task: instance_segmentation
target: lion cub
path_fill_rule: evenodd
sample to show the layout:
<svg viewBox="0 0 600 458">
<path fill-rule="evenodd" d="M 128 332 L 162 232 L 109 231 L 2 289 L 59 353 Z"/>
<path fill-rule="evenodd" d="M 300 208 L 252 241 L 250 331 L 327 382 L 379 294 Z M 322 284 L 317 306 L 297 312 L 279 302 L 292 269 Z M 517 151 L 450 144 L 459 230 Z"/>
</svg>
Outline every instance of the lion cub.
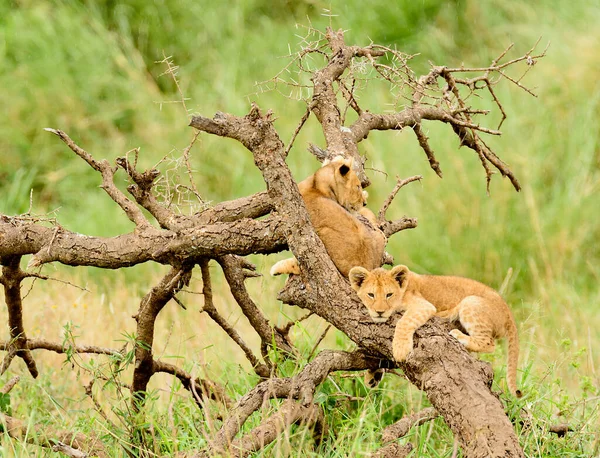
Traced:
<svg viewBox="0 0 600 458">
<path fill-rule="evenodd" d="M 355 267 L 350 271 L 349 278 L 352 286 L 367 309 L 372 319 L 377 323 L 387 321 L 394 311 L 402 310 L 406 311 L 396 325 L 393 343 L 393 354 L 396 361 L 404 361 L 413 347 L 413 333 L 431 317 L 436 316 L 453 321 L 458 319 L 468 335 L 454 328 L 450 334 L 465 346 L 467 350 L 475 352 L 493 352 L 495 348 L 495 340 L 506 336 L 508 341 L 508 356 L 507 383 L 510 393 L 519 398 L 521 394 L 516 385 L 516 377 L 519 348 L 517 329 L 510 309 L 500 295 L 493 289 L 472 279 L 450 276 L 419 275 L 412 272 L 404 265 L 399 265 L 389 270 L 378 268 L 370 271 L 362 267 Z"/>
<path fill-rule="evenodd" d="M 316 173 L 297 184 L 309 214 L 310 219 L 318 236 L 322 240 L 327 252 L 340 272 L 346 277 L 353 266 L 362 265 L 371 269 L 381 266 L 387 237 L 376 226 L 375 215 L 365 207 L 366 194 L 362 189 L 359 178 L 352 169 L 353 160 L 337 157 L 322 167 Z M 297 259 L 291 258 L 277 262 L 270 270 L 271 275 L 290 274 L 300 274 Z"/>
</svg>

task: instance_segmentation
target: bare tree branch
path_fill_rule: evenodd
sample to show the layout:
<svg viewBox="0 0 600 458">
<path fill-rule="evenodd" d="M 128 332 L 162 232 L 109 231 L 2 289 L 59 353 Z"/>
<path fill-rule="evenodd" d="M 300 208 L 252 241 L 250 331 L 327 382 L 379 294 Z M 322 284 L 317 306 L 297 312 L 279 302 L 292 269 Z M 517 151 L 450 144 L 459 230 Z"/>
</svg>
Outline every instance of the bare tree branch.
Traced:
<svg viewBox="0 0 600 458">
<path fill-rule="evenodd" d="M 212 399 L 221 403 L 229 408 L 232 404 L 231 400 L 227 395 L 224 388 L 211 380 L 205 379 L 195 378 L 190 374 L 182 369 L 166 362 L 159 360 L 153 360 L 153 373 L 161 372 L 170 374 L 178 378 L 184 387 L 191 392 L 193 387 L 194 391 L 202 397 Z M 193 399 L 197 399 L 195 395 Z"/>
<path fill-rule="evenodd" d="M 158 285 L 152 288 L 141 301 L 138 313 L 134 317 L 137 323 L 135 357 L 135 363 L 132 386 L 133 400 L 133 406 L 136 410 L 144 400 L 148 382 L 154 373 L 155 363 L 152 354 L 152 347 L 154 339 L 154 329 L 157 316 L 166 304 L 183 286 L 187 286 L 191 277 L 192 267 L 187 265 L 180 267 L 172 267 L 168 273 L 162 278 Z"/>
<path fill-rule="evenodd" d="M 116 168 L 111 167 L 106 160 L 100 161 L 95 160 L 90 154 L 75 144 L 71 138 L 65 133 L 59 130 L 47 128 L 45 130 L 56 135 L 74 152 L 92 167 L 102 175 L 102 187 L 107 193 L 122 209 L 131 221 L 140 229 L 145 229 L 151 226 L 135 203 L 126 197 L 114 184 L 114 175 Z"/>
<path fill-rule="evenodd" d="M 397 422 L 385 428 L 382 433 L 382 441 L 385 443 L 404 437 L 413 426 L 417 426 L 439 417 L 439 414 L 435 408 L 430 407 L 424 409 L 421 411 L 404 417 Z"/>
<path fill-rule="evenodd" d="M 423 177 L 419 175 L 403 179 L 397 178 L 397 182 L 394 188 L 384 202 L 377 216 L 378 221 L 382 222 L 385 221 L 386 212 L 400 189 L 406 185 L 412 182 L 422 180 Z"/>
<path fill-rule="evenodd" d="M 270 325 L 268 321 L 247 292 L 244 282 L 246 278 L 243 272 L 242 263 L 244 259 L 229 255 L 217 259 L 222 268 L 226 280 L 229 285 L 231 293 L 246 317 L 261 339 L 261 347 L 265 348 L 270 346 L 274 343 L 278 350 L 291 354 L 295 353 L 295 350 L 287 335 L 281 333 Z"/>
<path fill-rule="evenodd" d="M 0 375 L 7 371 L 15 355 L 20 357 L 25 363 L 32 377 L 35 378 L 38 376 L 38 370 L 34 359 L 30 351 L 26 346 L 27 338 L 24 328 L 23 319 L 23 313 L 21 293 L 21 281 L 26 277 L 26 273 L 20 269 L 21 256 L 9 256 L 5 257 L 0 257 L 0 263 L 2 266 L 2 274 L 0 277 L 0 282 L 4 288 L 4 296 L 8 311 L 8 323 L 11 340 L 8 344 L 7 353 L 0 369 Z"/>
<path fill-rule="evenodd" d="M 84 236 L 59 227 L 54 229 L 31 223 L 15 218 L 0 216 L 0 237 L 3 242 L 0 246 L 0 257 L 19 255 L 34 254 L 28 265 L 29 269 L 50 262 L 59 262 L 66 265 L 77 266 L 92 266 L 113 269 L 131 266 L 148 261 L 153 261 L 163 264 L 170 264 L 174 259 L 197 258 L 230 254 L 271 253 L 286 249 L 285 232 L 287 224 L 280 217 L 270 216 L 261 220 L 243 219 L 225 223 L 217 223 L 182 230 L 178 232 L 149 229 L 136 233 L 126 234 L 108 238 Z"/>
<path fill-rule="evenodd" d="M 81 454 L 72 456 L 94 456 L 100 458 L 108 458 L 109 456 L 104 446 L 100 440 L 92 435 L 86 435 L 82 433 L 64 430 L 57 430 L 39 425 L 32 425 L 0 412 L 0 421 L 2 425 L 5 425 L 4 430 L 10 437 L 48 448 L 53 448 L 58 444 L 64 444 L 66 447 L 62 449 L 58 448 L 59 451 L 66 450 L 76 450 Z"/>
<path fill-rule="evenodd" d="M 241 398 L 231 412 L 229 417 L 225 420 L 221 428 L 215 435 L 208 450 L 203 453 L 192 454 L 187 456 L 194 457 L 211 456 L 215 453 L 223 452 L 229 449 L 234 439 L 250 415 L 261 407 L 265 399 L 276 398 L 284 398 L 297 399 L 300 406 L 308 407 L 312 405 L 315 390 L 323 381 L 330 372 L 342 370 L 362 370 L 370 368 L 378 368 L 379 360 L 371 358 L 362 352 L 355 352 L 351 353 L 339 351 L 332 351 L 328 350 L 320 353 L 297 375 L 291 378 L 272 378 L 259 383 L 256 387 Z"/>
<path fill-rule="evenodd" d="M 202 260 L 200 264 L 203 282 L 203 296 L 204 300 L 203 311 L 207 313 L 213 321 L 219 325 L 228 335 L 242 350 L 256 373 L 260 376 L 266 378 L 270 377 L 271 369 L 265 364 L 261 363 L 244 341 L 239 334 L 217 311 L 213 303 L 212 294 L 212 289 L 208 264 L 208 260 Z"/>
<path fill-rule="evenodd" d="M 307 406 L 299 404 L 291 400 L 286 400 L 273 415 L 266 419 L 259 425 L 241 438 L 233 441 L 230 448 L 231 457 L 246 457 L 268 445 L 293 424 L 300 424 L 322 426 L 324 423 L 324 414 L 322 408 L 313 404 Z"/>
</svg>

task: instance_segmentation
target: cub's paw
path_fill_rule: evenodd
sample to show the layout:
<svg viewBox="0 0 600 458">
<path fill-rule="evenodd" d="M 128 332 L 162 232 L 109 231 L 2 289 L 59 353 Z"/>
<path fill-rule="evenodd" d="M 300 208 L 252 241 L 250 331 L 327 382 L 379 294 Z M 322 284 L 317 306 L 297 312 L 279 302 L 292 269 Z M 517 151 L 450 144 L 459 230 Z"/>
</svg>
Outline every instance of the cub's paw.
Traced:
<svg viewBox="0 0 600 458">
<path fill-rule="evenodd" d="M 276 276 L 284 274 L 291 274 L 300 275 L 300 270 L 296 258 L 290 258 L 288 259 L 282 260 L 273 265 L 270 270 L 270 276 Z"/>
<path fill-rule="evenodd" d="M 395 340 L 393 343 L 393 353 L 394 359 L 398 362 L 404 361 L 413 348 L 413 342 L 412 337 L 411 339 L 401 340 Z"/>
<path fill-rule="evenodd" d="M 456 339 L 462 344 L 465 346 L 469 343 L 468 342 L 469 337 L 459 330 L 458 329 L 454 329 L 449 332 L 450 336 L 451 335 Z"/>
<path fill-rule="evenodd" d="M 364 381 L 365 385 L 371 388 L 375 388 L 379 384 L 383 377 L 385 373 L 385 369 L 378 369 L 374 370 L 370 369 L 365 372 Z"/>
</svg>

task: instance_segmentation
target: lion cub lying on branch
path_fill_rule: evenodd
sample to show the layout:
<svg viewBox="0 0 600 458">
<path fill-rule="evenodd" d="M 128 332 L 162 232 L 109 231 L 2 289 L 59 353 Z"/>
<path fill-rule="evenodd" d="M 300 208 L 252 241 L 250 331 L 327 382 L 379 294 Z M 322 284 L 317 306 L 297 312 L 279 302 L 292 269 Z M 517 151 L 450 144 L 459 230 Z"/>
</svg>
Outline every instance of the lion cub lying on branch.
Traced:
<svg viewBox="0 0 600 458">
<path fill-rule="evenodd" d="M 353 266 L 361 265 L 371 269 L 381 266 L 387 237 L 377 227 L 377 222 L 374 214 L 366 208 L 365 193 L 362 188 L 358 177 L 352 169 L 353 161 L 339 156 L 325 164 L 316 173 L 297 184 L 309 214 L 312 225 L 325 247 L 327 252 L 340 272 L 346 277 Z M 290 274 L 301 274 L 296 258 L 291 258 L 277 262 L 270 270 L 271 275 Z"/>
<path fill-rule="evenodd" d="M 516 385 L 516 377 L 519 348 L 517 329 L 511 311 L 498 292 L 480 282 L 466 278 L 450 276 L 419 275 L 412 272 L 405 265 L 399 265 L 389 270 L 378 268 L 370 271 L 362 267 L 355 267 L 350 270 L 349 277 L 352 286 L 375 322 L 386 322 L 395 310 L 406 311 L 396 325 L 393 343 L 393 354 L 396 361 L 400 362 L 406 359 L 413 347 L 413 333 L 434 315 L 452 321 L 459 320 L 468 335 L 455 328 L 449 333 L 465 346 L 467 350 L 475 352 L 493 352 L 495 348 L 495 340 L 506 336 L 508 341 L 508 356 L 507 383 L 510 393 L 519 398 L 521 394 Z"/>
</svg>

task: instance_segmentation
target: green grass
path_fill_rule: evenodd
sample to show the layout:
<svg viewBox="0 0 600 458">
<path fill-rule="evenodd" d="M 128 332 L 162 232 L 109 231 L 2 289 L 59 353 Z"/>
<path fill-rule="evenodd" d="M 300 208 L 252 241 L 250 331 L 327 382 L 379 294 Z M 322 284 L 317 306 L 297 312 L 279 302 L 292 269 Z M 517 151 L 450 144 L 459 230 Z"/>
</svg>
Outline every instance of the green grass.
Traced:
<svg viewBox="0 0 600 458">
<path fill-rule="evenodd" d="M 113 159 L 139 146 L 141 167 L 150 167 L 167 157 L 160 169 L 173 173 L 174 162 L 192 138 L 187 116 L 195 111 L 211 117 L 217 110 L 244 115 L 251 100 L 276 113 L 276 128 L 287 143 L 306 107 L 275 92 L 261 92 L 254 82 L 268 80 L 286 64 L 285 55 L 296 49 L 306 26 L 345 28 L 348 43 L 367 44 L 372 40 L 415 54 L 414 70 L 425 73 L 429 64 L 482 66 L 514 41 L 516 56 L 528 50 L 538 38 L 551 43 L 547 57 L 539 61 L 523 82 L 539 95 L 534 98 L 505 81 L 495 89 L 508 115 L 501 137 L 488 142 L 513 169 L 524 189 L 517 193 L 497 175 L 487 196 L 483 171 L 474 153 L 459 146 L 449 127 L 430 123 L 425 126 L 444 173 L 443 181 L 434 176 L 412 132 L 374 133 L 359 146 L 372 167 L 388 174 L 371 171 L 370 207 L 378 208 L 394 185 L 394 176 L 424 175 L 424 182 L 404 188 L 388 212 L 391 218 L 406 214 L 419 218 L 419 228 L 395 235 L 387 247 L 398 263 L 405 263 L 418 272 L 467 275 L 499 288 L 510 267 L 513 271 L 505 296 L 515 311 L 522 342 L 520 373 L 525 399 L 506 403 L 528 457 L 598 455 L 599 338 L 600 218 L 598 199 L 600 188 L 600 93 L 596 76 L 600 70 L 600 36 L 592 31 L 600 19 L 600 9 L 595 2 L 489 0 L 373 2 L 309 0 L 273 3 L 265 0 L 231 2 L 59 1 L 4 0 L 0 8 L 0 214 L 26 213 L 32 189 L 34 214 L 54 211 L 64 227 L 84 234 L 110 236 L 133 230 L 130 222 L 99 188 L 99 177 L 43 127 L 60 128 L 97 158 Z M 90 295 L 56 284 L 37 284 L 24 305 L 28 334 L 61 340 L 61 327 L 69 320 L 80 327 L 80 342 L 119 346 L 122 332 L 133 332 L 132 313 L 164 268 L 148 265 L 117 272 L 47 267 L 43 272 L 90 286 Z M 256 456 L 275 456 L 299 451 L 306 456 L 363 455 L 379 446 L 378 429 L 427 403 L 420 393 L 400 378 L 388 375 L 378 389 L 366 391 L 358 374 L 355 378 L 329 377 L 316 396 L 327 411 L 330 431 L 319 449 L 302 427 L 295 428 Z M 81 388 L 84 372 L 78 380 L 62 357 L 40 356 L 42 377 L 34 382 L 26 376 L 10 395 L 14 415 L 27 421 L 98 432 L 119 456 L 127 436 L 125 427 L 111 414 L 121 429 L 115 430 L 93 411 Z M 169 339 L 163 355 L 183 355 L 213 379 L 225 383 L 231 397 L 238 398 L 257 382 L 242 356 L 198 310 L 201 300 L 190 296 L 188 313 L 173 308 L 163 313 L 157 343 Z M 206 202 L 237 198 L 265 188 L 250 154 L 232 141 L 201 135 L 192 153 L 195 180 Z M 152 383 L 158 394 L 147 410 L 156 430 L 151 449 L 164 453 L 178 448 L 193 448 L 202 442 L 205 419 L 178 384 L 162 378 Z M 415 445 L 413 456 L 452 456 L 452 436 L 441 420 L 413 429 L 406 439 Z M 311 116 L 287 159 L 296 179 L 306 177 L 319 165 L 304 152 L 309 141 L 323 146 L 323 135 Z M 273 322 L 280 324 L 302 312 L 280 305 L 275 298 L 281 279 L 250 280 L 251 293 Z M 257 342 L 216 274 L 217 304 L 257 349 Z M 363 107 L 382 112 L 393 101 L 386 86 L 374 84 L 359 99 Z M 325 325 L 316 319 L 294 332 L 305 357 Z M 41 449 L 2 437 L 0 451 L 7 456 L 39 455 Z M 164 56 L 173 56 L 186 108 L 171 78 L 165 74 Z M 498 390 L 504 388 L 504 357 L 499 350 L 492 358 Z M 547 432 L 547 426 L 565 421 L 576 430 L 561 439 Z M 346 339 L 332 332 L 320 347 L 350 348 Z M 99 393 L 106 405 L 124 406 L 115 392 Z M 253 257 L 264 274 L 276 258 Z M 176 433 L 163 413 L 171 403 Z M 301 369 L 302 361 L 283 367 L 290 375 Z M 18 360 L 2 380 L 24 369 Z M 491 113 L 488 125 L 494 127 L 500 116 Z M 256 414 L 244 428 L 256 426 L 260 420 Z M 110 316 L 111 326 L 98 328 Z M 232 358 L 224 360 L 220 346 Z"/>
</svg>

